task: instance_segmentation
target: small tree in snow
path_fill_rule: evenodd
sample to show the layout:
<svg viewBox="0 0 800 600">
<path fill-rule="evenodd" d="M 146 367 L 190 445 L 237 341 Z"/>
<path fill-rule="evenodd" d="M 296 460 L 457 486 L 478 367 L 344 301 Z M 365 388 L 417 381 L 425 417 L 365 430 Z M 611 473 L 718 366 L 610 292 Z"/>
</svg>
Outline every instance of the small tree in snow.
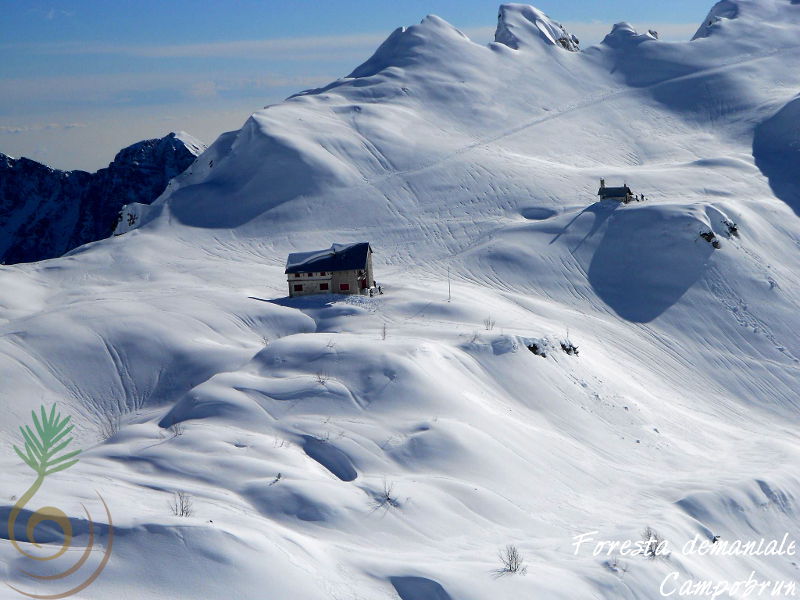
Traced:
<svg viewBox="0 0 800 600">
<path fill-rule="evenodd" d="M 504 549 L 499 552 L 499 557 L 501 561 L 501 568 L 495 570 L 495 574 L 499 576 L 507 574 L 519 574 L 524 575 L 527 571 L 527 567 L 524 565 L 523 558 L 516 546 L 512 545 L 507 545 Z"/>
<path fill-rule="evenodd" d="M 176 491 L 173 496 L 173 499 L 170 505 L 170 509 L 173 515 L 183 517 L 187 517 L 193 515 L 193 503 L 190 495 L 182 491 Z"/>
</svg>

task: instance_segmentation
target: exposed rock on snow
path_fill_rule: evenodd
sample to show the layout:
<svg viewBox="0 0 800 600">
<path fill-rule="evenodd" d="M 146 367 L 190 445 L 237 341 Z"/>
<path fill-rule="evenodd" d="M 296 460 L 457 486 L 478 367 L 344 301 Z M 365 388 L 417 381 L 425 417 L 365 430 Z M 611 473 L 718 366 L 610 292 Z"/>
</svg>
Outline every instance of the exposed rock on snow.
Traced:
<svg viewBox="0 0 800 600">
<path fill-rule="evenodd" d="M 497 29 L 494 37 L 495 41 L 514 49 L 544 43 L 550 45 L 554 45 L 573 52 L 579 52 L 579 40 L 571 34 L 559 23 L 552 20 L 541 11 L 531 6 L 522 4 L 502 4 L 499 9 Z"/>
</svg>

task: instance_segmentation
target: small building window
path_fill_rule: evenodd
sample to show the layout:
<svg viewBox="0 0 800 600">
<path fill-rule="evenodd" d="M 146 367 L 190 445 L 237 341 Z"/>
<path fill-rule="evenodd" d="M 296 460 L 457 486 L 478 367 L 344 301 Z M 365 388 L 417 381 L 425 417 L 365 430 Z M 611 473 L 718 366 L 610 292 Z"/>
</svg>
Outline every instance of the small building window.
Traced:
<svg viewBox="0 0 800 600">
<path fill-rule="evenodd" d="M 303 285 L 301 284 L 295 284 L 293 287 L 293 291 L 298 292 L 304 291 L 303 290 Z"/>
<path fill-rule="evenodd" d="M 329 284 L 327 283 L 320 283 L 320 289 L 321 291 L 325 291 L 329 289 Z"/>
<path fill-rule="evenodd" d="M 307 274 L 308 277 L 313 277 L 313 272 L 310 272 L 308 273 Z"/>
<path fill-rule="evenodd" d="M 322 271 L 324 272 L 320 272 L 320 276 L 326 276 L 326 272 Z"/>
<path fill-rule="evenodd" d="M 349 291 L 349 283 L 340 283 L 340 291 Z"/>
<path fill-rule="evenodd" d="M 294 277 L 297 278 L 298 278 L 302 275 L 299 273 L 294 273 Z"/>
</svg>

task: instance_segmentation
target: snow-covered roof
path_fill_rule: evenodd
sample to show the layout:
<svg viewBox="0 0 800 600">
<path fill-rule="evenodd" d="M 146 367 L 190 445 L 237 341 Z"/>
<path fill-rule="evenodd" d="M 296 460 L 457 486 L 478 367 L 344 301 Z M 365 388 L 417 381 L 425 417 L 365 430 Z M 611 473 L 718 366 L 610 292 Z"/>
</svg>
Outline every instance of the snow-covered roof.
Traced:
<svg viewBox="0 0 800 600">
<path fill-rule="evenodd" d="M 357 269 L 362 269 L 366 267 L 368 254 L 372 250 L 368 241 L 348 244 L 334 244 L 328 249 L 305 252 L 292 253 L 288 255 L 285 273 L 311 272 L 324 271 L 337 271 Z"/>
<path fill-rule="evenodd" d="M 604 198 L 607 197 L 622 197 L 628 194 L 632 194 L 632 190 L 626 185 L 619 187 L 601 187 L 598 192 L 598 195 Z"/>
</svg>

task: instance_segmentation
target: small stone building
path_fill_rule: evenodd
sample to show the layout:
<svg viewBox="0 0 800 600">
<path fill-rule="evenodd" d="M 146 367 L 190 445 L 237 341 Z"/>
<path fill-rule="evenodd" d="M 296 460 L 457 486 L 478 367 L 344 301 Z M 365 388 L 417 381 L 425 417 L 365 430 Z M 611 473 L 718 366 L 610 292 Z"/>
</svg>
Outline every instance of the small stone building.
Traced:
<svg viewBox="0 0 800 600">
<path fill-rule="evenodd" d="M 288 257 L 285 271 L 290 297 L 315 294 L 363 294 L 374 285 L 372 262 L 372 249 L 369 243 L 334 244 L 328 249 L 308 252 L 292 253 Z"/>
<path fill-rule="evenodd" d="M 625 184 L 621 187 L 606 187 L 604 179 L 600 179 L 600 187 L 597 195 L 600 196 L 600 200 L 613 200 L 625 203 L 631 202 L 634 198 L 634 195 L 631 189 Z"/>
</svg>

